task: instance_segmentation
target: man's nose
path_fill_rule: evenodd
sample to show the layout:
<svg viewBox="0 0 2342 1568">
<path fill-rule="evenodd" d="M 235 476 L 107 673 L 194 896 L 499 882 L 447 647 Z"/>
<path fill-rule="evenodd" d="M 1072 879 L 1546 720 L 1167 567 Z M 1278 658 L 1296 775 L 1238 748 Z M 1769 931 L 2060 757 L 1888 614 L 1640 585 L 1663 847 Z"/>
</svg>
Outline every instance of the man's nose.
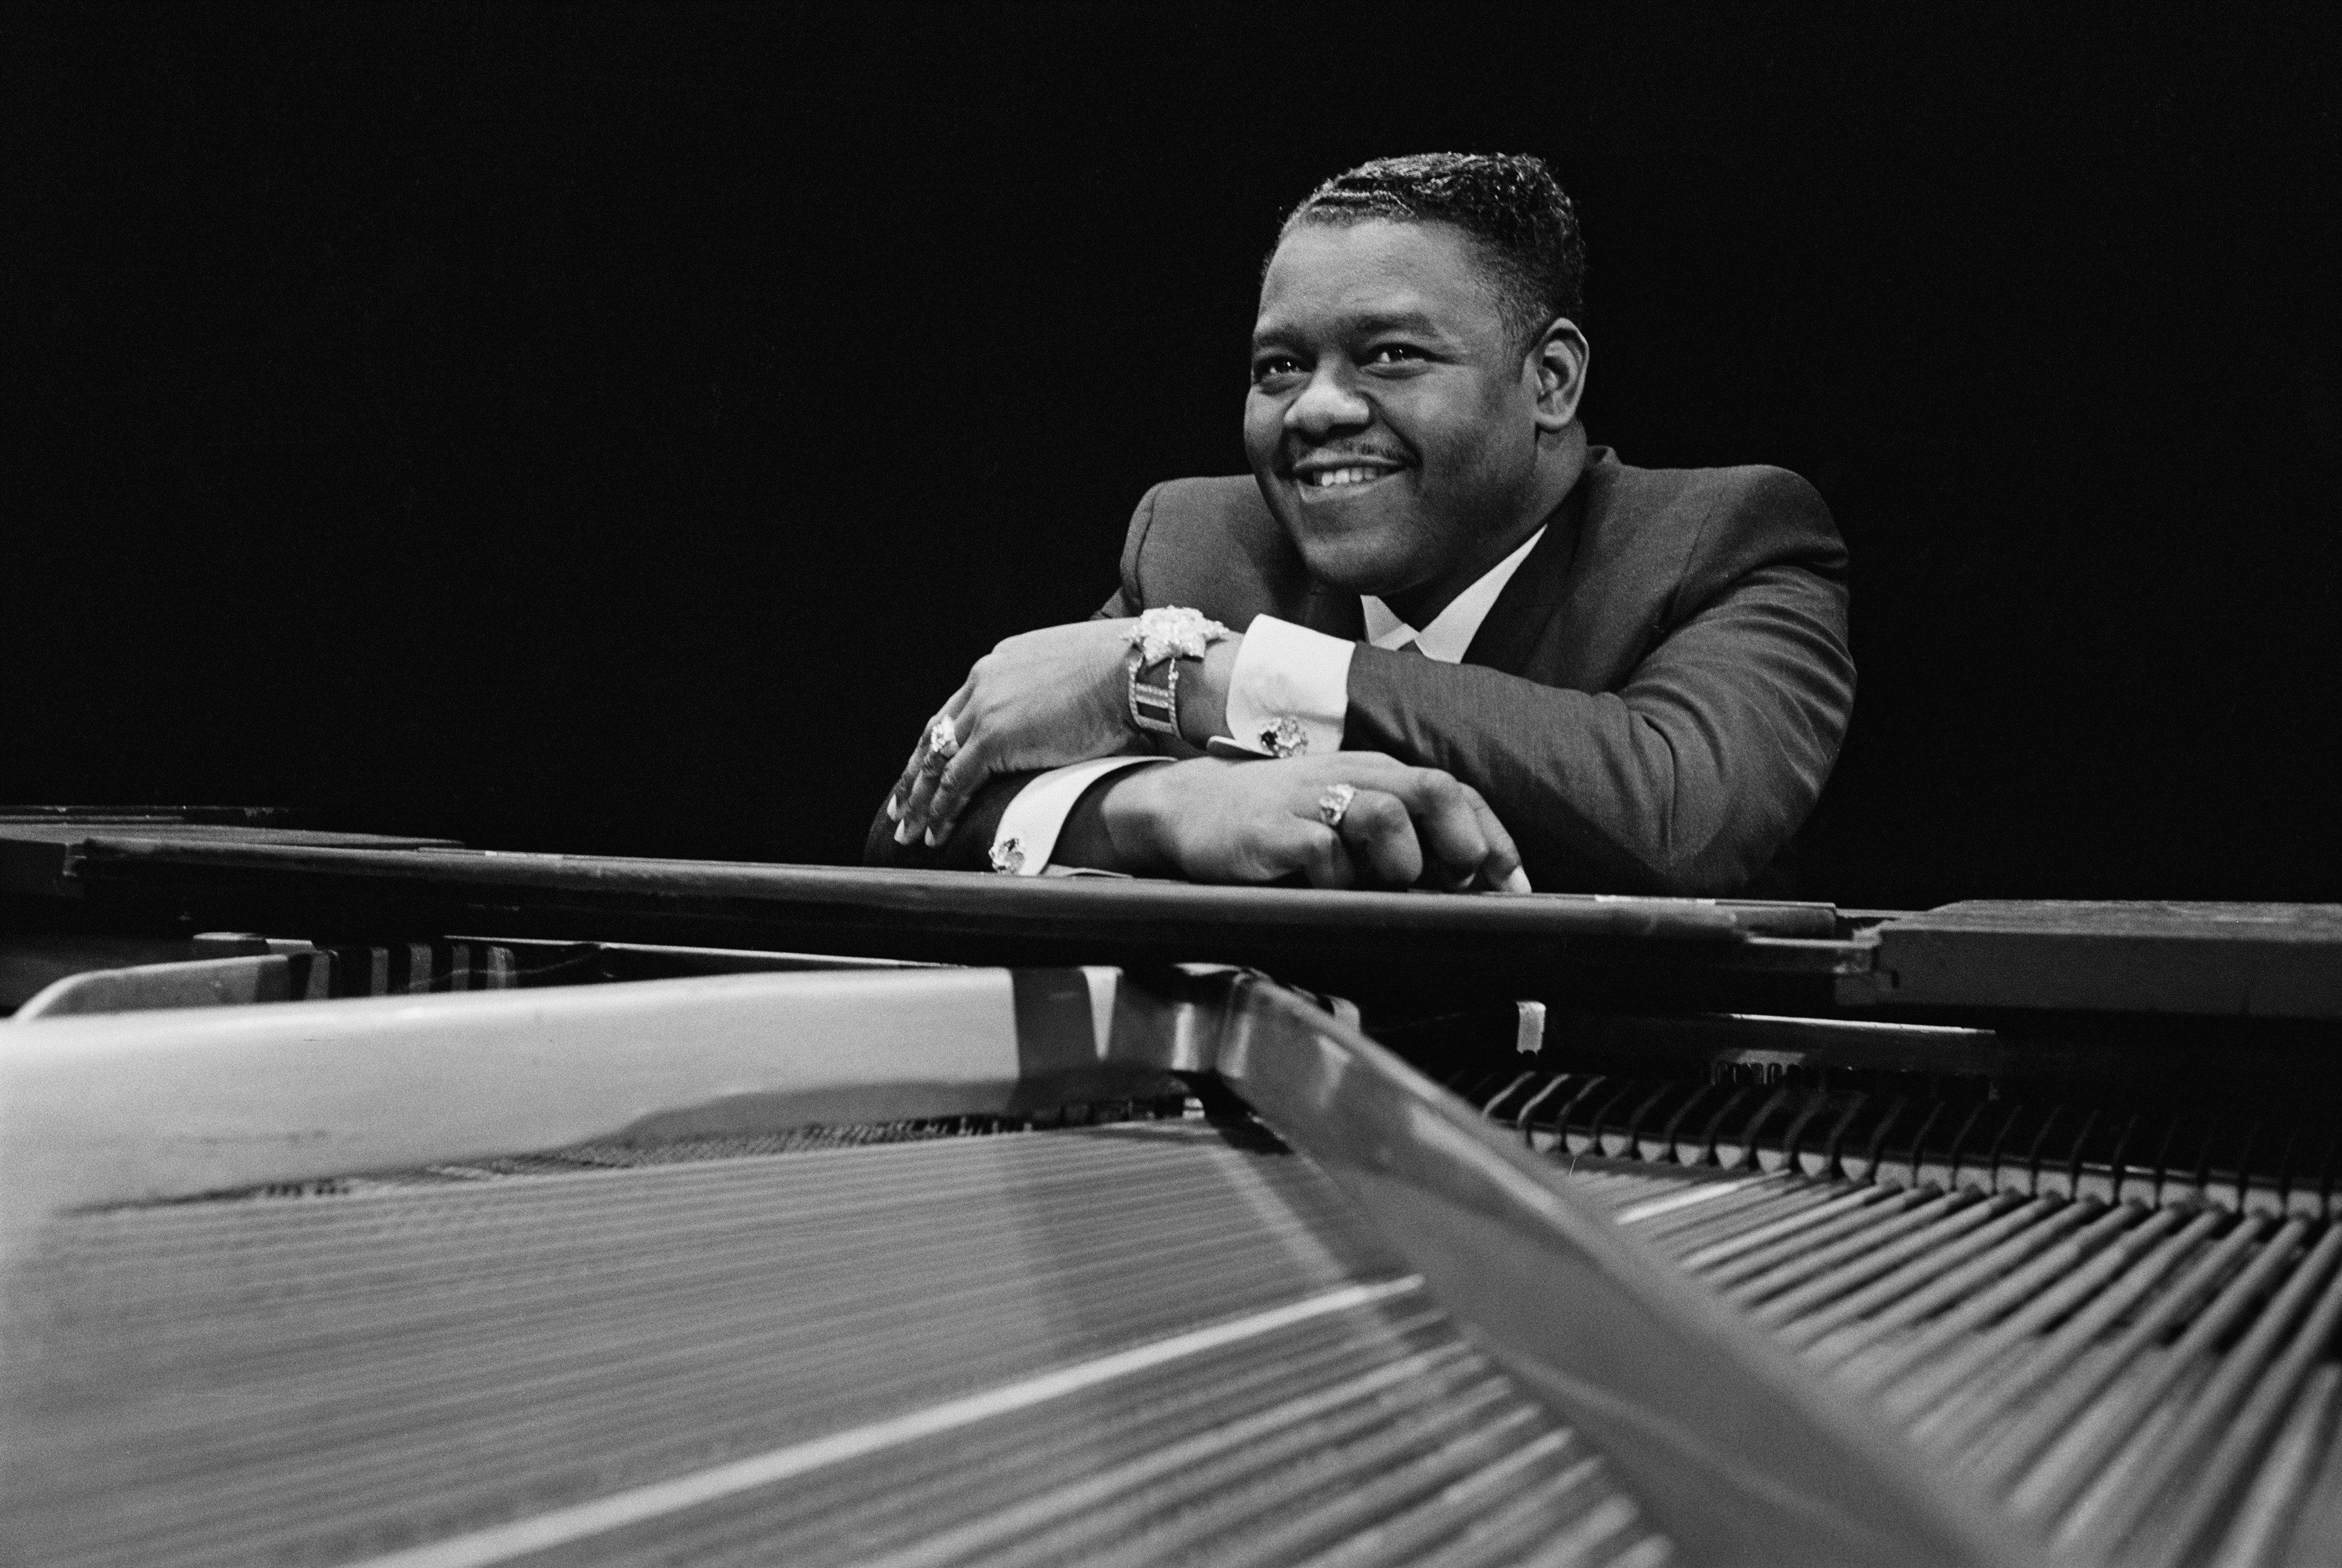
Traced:
<svg viewBox="0 0 2342 1568">
<path fill-rule="evenodd" d="M 1286 410 L 1284 422 L 1286 431 L 1317 440 L 1334 432 L 1364 426 L 1372 420 L 1372 408 L 1335 368 L 1320 365 Z"/>
</svg>

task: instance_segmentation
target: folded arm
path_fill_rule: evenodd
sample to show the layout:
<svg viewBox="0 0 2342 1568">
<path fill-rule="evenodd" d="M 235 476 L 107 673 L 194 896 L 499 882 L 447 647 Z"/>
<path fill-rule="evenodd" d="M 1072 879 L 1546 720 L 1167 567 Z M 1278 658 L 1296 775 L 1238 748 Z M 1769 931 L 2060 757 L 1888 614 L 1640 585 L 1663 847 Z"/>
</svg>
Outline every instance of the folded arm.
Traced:
<svg viewBox="0 0 2342 1568">
<path fill-rule="evenodd" d="M 1382 886 L 1528 891 L 1513 839 L 1476 791 L 1438 770 L 1411 766 L 1376 753 L 1348 752 L 1291 759 L 1143 761 L 1108 772 L 1100 767 L 995 784 L 937 846 L 897 843 L 882 812 L 866 848 L 872 864 L 968 869 L 981 843 L 995 870 L 1036 873 L 1054 855 L 1064 865 L 1224 884 L 1303 883 L 1318 887 Z M 1067 799 L 1046 813 L 1046 834 L 1021 847 L 1010 828 L 1015 814 L 1053 789 Z"/>
<path fill-rule="evenodd" d="M 1686 894 L 1730 893 L 1764 867 L 1806 819 L 1829 774 L 1850 715 L 1855 674 L 1847 647 L 1842 548 L 1812 492 L 1783 474 L 1767 508 L 1747 507 L 1710 521 L 1726 536 L 1706 542 L 1667 606 L 1650 648 L 1618 690 L 1597 694 L 1556 687 L 1473 665 L 1450 665 L 1361 645 L 1350 664 L 1345 746 L 1383 750 L 1406 762 L 1444 769 L 1476 785 L 1518 839 L 1530 876 L 1542 887 Z"/>
<path fill-rule="evenodd" d="M 1765 866 L 1807 815 L 1832 766 L 1850 714 L 1855 673 L 1846 645 L 1845 554 L 1817 495 L 1793 476 L 1775 473 L 1716 510 L 1651 624 L 1649 645 L 1616 690 L 1590 693 L 1340 640 L 1269 619 L 1252 624 L 1261 650 L 1276 642 L 1282 668 L 1297 644 L 1323 644 L 1306 687 L 1335 681 L 1309 721 L 1314 754 L 1377 753 L 1471 785 L 1516 841 L 1529 880 L 1546 888 L 1701 894 L 1735 891 Z M 902 831 L 891 808 L 875 823 L 867 856 L 875 862 L 986 868 L 1001 822 L 1035 771 L 984 778 L 927 847 Z M 1198 744 L 1260 706 L 1261 681 L 1235 679 L 1245 641 L 1227 639 L 1182 676 L 1180 710 L 1186 740 Z M 1120 782 L 1093 782 L 1067 820 L 1059 861 L 1096 850 L 1095 814 Z M 1026 770 L 1112 750 L 1096 735 L 1087 751 L 1021 743 Z M 1132 558 L 1125 561 L 1125 584 L 1096 619 L 1118 621 L 1139 607 Z M 1120 682 L 1066 705 L 1098 714 Z M 1049 628 L 1071 648 L 1080 628 Z M 1116 744 L 1140 750 L 1134 734 Z"/>
</svg>

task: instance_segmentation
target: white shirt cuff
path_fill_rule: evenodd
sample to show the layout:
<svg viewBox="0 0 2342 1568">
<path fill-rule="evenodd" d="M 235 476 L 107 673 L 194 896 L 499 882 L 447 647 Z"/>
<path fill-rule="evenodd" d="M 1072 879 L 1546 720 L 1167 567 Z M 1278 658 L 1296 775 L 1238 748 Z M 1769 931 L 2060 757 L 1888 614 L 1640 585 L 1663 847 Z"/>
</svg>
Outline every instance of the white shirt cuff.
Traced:
<svg viewBox="0 0 2342 1568">
<path fill-rule="evenodd" d="M 1347 674 L 1355 647 L 1353 643 L 1265 614 L 1250 622 L 1231 674 L 1226 703 L 1227 721 L 1234 746 L 1246 752 L 1270 755 L 1282 722 L 1291 752 L 1325 755 L 1339 750 L 1346 715 Z M 1303 744 L 1291 746 L 1289 739 L 1296 724 Z"/>
<path fill-rule="evenodd" d="M 1107 774 L 1127 767 L 1168 760 L 1156 756 L 1130 755 L 1096 759 L 1055 769 L 1036 776 L 1009 803 L 996 829 L 989 856 L 993 871 L 1026 875 L 1040 875 L 1046 868 L 1066 819 L 1090 784 Z"/>
</svg>

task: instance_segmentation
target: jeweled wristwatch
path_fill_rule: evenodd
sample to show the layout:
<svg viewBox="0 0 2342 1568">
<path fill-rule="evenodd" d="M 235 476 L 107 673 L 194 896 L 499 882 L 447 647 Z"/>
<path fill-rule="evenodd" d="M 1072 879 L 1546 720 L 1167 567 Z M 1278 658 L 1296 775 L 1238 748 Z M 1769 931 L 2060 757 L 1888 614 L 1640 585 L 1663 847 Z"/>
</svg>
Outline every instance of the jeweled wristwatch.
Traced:
<svg viewBox="0 0 2342 1568">
<path fill-rule="evenodd" d="M 1178 659 L 1203 659 L 1209 644 L 1230 634 L 1229 628 L 1189 607 L 1161 607 L 1144 611 L 1127 634 L 1132 648 L 1126 660 L 1128 707 L 1134 724 L 1142 730 L 1177 737 L 1179 734 L 1177 706 Z M 1142 680 L 1143 672 L 1158 664 L 1166 665 L 1159 685 Z"/>
</svg>

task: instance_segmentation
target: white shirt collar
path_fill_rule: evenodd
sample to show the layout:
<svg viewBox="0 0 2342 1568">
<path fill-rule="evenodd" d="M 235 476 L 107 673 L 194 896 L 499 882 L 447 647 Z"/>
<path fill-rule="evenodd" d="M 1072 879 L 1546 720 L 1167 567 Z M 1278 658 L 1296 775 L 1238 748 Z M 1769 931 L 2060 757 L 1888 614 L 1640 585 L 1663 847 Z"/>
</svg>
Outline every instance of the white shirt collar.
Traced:
<svg viewBox="0 0 2342 1568">
<path fill-rule="evenodd" d="M 1396 650 L 1413 640 L 1430 659 L 1459 664 L 1503 588 L 1546 531 L 1542 525 L 1517 548 L 1456 597 L 1420 632 L 1401 619 L 1377 596 L 1361 596 L 1368 641 L 1376 647 Z"/>
</svg>

